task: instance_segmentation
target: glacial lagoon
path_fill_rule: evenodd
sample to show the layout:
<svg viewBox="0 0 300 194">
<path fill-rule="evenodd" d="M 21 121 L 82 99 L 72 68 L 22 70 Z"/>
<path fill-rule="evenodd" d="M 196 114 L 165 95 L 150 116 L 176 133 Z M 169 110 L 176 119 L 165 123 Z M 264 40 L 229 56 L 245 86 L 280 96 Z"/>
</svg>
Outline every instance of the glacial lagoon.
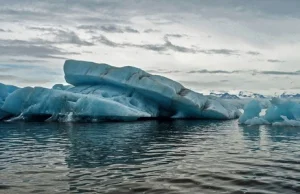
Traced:
<svg viewBox="0 0 300 194">
<path fill-rule="evenodd" d="M 267 194 L 284 193 L 295 194 L 300 192 L 300 131 L 298 127 L 268 126 L 239 126 L 237 120 L 223 121 L 211 121 L 178 120 L 174 121 L 149 121 L 123 122 L 87 123 L 42 123 L 32 122 L 0 123 L 0 193 L 113 193 L 117 194 L 134 193 L 191 193 L 263 193 Z"/>
</svg>

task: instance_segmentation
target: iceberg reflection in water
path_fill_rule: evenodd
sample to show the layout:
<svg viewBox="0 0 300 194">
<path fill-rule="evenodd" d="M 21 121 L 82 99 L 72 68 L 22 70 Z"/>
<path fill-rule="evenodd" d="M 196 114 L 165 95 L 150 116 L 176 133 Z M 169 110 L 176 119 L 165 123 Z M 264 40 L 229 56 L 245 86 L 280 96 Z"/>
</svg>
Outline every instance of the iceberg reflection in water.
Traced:
<svg viewBox="0 0 300 194">
<path fill-rule="evenodd" d="M 298 193 L 300 178 L 300 130 L 296 128 L 287 128 L 271 126 L 239 126 L 237 121 L 183 121 L 179 120 L 170 122 L 154 121 L 119 123 L 75 123 L 1 123 L 0 128 L 0 193 L 142 193 L 237 193 L 241 192 L 264 193 Z"/>
</svg>

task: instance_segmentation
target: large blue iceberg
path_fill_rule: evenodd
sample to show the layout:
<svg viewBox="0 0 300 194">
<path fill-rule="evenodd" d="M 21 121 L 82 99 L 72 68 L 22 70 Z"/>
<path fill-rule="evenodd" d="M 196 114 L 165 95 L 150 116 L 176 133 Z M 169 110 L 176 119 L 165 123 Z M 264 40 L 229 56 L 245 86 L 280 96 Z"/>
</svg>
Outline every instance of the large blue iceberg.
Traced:
<svg viewBox="0 0 300 194">
<path fill-rule="evenodd" d="M 189 118 L 196 119 L 234 119 L 239 117 L 241 113 L 235 106 L 220 99 L 215 97 L 203 95 L 186 88 L 180 84 L 165 77 L 150 74 L 140 69 L 129 66 L 119 68 L 111 66 L 107 64 L 100 64 L 89 62 L 71 60 L 67 60 L 64 65 L 65 81 L 70 84 L 66 86 L 59 84 L 55 85 L 52 89 L 37 87 L 28 87 L 20 89 L 10 90 L 6 92 L 0 87 L 0 94 L 5 93 L 0 99 L 1 106 L 0 110 L 3 114 L 2 119 L 6 118 L 10 115 L 11 120 L 19 119 L 26 120 L 33 120 L 37 119 L 53 121 L 80 121 L 84 120 L 91 121 L 114 120 L 129 120 L 146 119 L 167 118 L 176 119 L 181 118 L 185 119 Z"/>
<path fill-rule="evenodd" d="M 0 84 L 0 107 L 2 107 L 7 97 L 8 96 L 16 90 L 19 88 L 11 85 L 5 85 L 1 83 Z M 0 108 L 0 120 L 1 120 L 9 116 L 10 114 L 7 112 L 6 112 Z"/>
<path fill-rule="evenodd" d="M 296 102 L 291 101 L 277 98 L 273 98 L 271 101 L 271 104 L 266 111 L 265 115 L 260 115 L 260 113 L 262 109 L 258 101 L 254 100 L 245 106 L 243 115 L 239 118 L 239 123 L 241 124 L 252 125 L 268 125 L 266 124 L 273 125 L 297 126 L 300 126 L 300 104 Z"/>
</svg>

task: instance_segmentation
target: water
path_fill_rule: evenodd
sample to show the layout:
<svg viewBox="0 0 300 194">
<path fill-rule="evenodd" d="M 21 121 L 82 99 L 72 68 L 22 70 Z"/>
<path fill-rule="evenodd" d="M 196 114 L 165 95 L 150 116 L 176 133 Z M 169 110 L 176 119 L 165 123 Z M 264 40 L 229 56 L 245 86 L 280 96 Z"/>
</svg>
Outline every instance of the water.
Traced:
<svg viewBox="0 0 300 194">
<path fill-rule="evenodd" d="M 300 128 L 267 127 L 269 126 L 245 127 L 239 126 L 236 121 L 213 122 L 207 121 L 175 121 L 171 122 L 153 121 L 144 122 L 87 124 L 29 123 L 0 124 L 0 193 L 91 193 L 180 193 L 184 194 L 201 193 L 282 193 L 287 194 L 300 193 Z"/>
</svg>

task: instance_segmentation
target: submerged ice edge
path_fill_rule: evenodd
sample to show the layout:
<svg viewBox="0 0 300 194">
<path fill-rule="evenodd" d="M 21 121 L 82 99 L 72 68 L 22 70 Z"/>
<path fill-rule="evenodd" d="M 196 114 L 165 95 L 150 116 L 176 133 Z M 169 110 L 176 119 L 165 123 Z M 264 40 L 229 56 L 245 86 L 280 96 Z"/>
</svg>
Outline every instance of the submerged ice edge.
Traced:
<svg viewBox="0 0 300 194">
<path fill-rule="evenodd" d="M 129 66 L 119 68 L 111 66 L 107 64 L 99 64 L 91 62 L 67 60 L 64 65 L 65 79 L 71 86 L 56 85 L 51 89 L 39 87 L 33 87 L 18 88 L 1 84 L 0 91 L 0 120 L 7 120 L 11 121 L 20 120 L 31 120 L 72 121 L 85 120 L 89 121 L 100 120 L 118 120 L 122 121 L 135 120 L 142 118 L 195 119 L 221 119 L 225 120 L 238 118 L 241 114 L 237 107 L 230 103 L 216 97 L 203 95 L 186 88 L 179 83 L 165 77 L 150 74 L 140 69 Z"/>
</svg>

